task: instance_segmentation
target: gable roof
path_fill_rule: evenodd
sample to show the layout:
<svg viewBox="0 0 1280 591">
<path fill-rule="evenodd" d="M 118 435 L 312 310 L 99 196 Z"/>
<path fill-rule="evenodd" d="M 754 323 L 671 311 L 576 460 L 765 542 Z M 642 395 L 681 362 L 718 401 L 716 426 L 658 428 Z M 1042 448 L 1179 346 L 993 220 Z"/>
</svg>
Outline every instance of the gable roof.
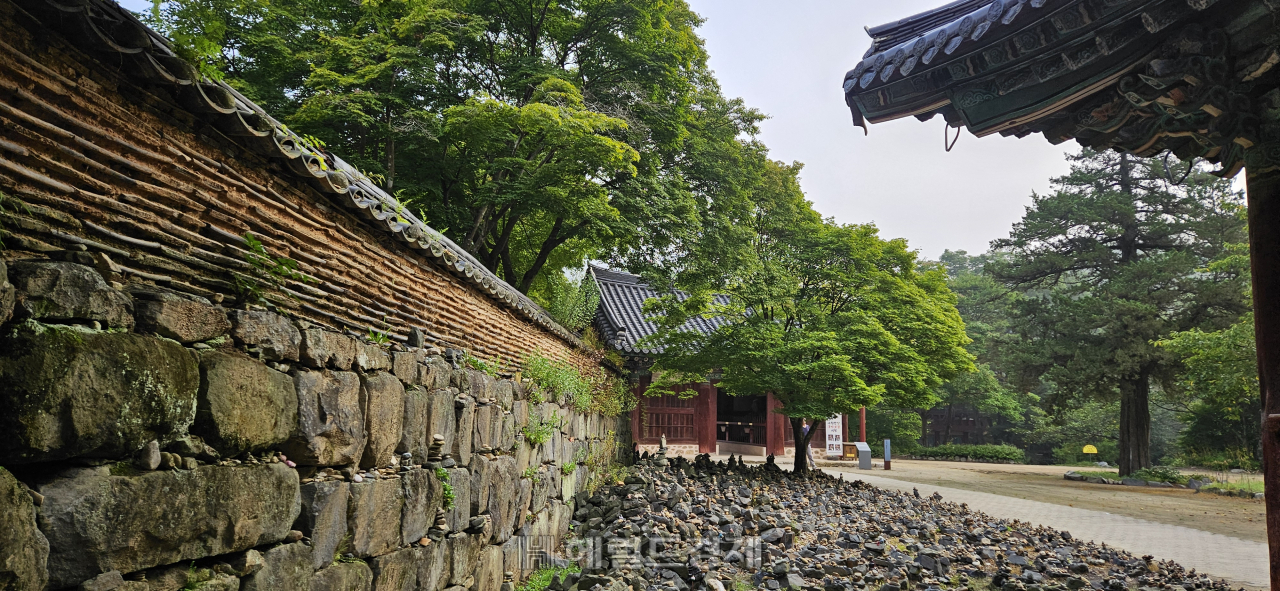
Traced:
<svg viewBox="0 0 1280 591">
<path fill-rule="evenodd" d="M 589 270 L 599 290 L 601 299 L 594 321 L 605 341 L 621 352 L 636 355 L 651 354 L 661 352 L 661 348 L 642 348 L 636 345 L 641 339 L 653 335 L 657 330 L 657 325 L 649 320 L 643 311 L 643 305 L 647 300 L 660 297 L 659 293 L 635 275 L 606 269 L 592 265 Z M 698 316 L 689 319 L 679 330 L 709 334 L 728 323 L 721 317 L 706 318 Z M 722 305 L 727 304 L 731 301 L 727 295 L 716 295 L 713 302 Z M 687 296 L 681 292 L 675 292 L 683 301 Z"/>
<path fill-rule="evenodd" d="M 168 39 L 149 28 L 113 0 L 81 0 L 65 3 L 54 0 L 13 0 L 20 13 L 63 34 L 67 40 L 101 59 L 137 83 L 163 87 L 200 122 L 251 151 L 281 163 L 285 173 L 361 214 L 365 221 L 389 234 L 397 241 L 423 255 L 524 319 L 578 347 L 585 347 L 577 335 L 561 326 L 539 305 L 495 275 L 468 252 L 420 220 L 357 169 L 321 147 L 314 146 L 224 82 L 212 80 L 200 74 L 197 68 L 180 57 Z M 274 196 L 273 190 L 239 179 L 257 193 Z M 391 338 L 405 340 L 404 335 L 390 334 Z M 204 163 L 216 169 L 221 166 L 216 162 Z"/>
</svg>

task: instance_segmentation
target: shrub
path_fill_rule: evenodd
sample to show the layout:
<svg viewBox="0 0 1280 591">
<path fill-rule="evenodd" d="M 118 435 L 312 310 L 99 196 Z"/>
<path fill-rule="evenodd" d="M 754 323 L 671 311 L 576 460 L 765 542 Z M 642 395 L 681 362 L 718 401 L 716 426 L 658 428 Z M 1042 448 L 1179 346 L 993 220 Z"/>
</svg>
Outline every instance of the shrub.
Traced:
<svg viewBox="0 0 1280 591">
<path fill-rule="evenodd" d="M 617 416 L 634 408 L 635 399 L 626 383 L 610 374 L 607 370 L 598 367 L 589 372 L 581 371 L 569 363 L 549 358 L 535 352 L 526 358 L 522 364 L 524 377 L 528 377 L 536 386 L 530 397 L 535 403 L 551 399 L 580 412 L 594 412 L 612 416 Z"/>
<path fill-rule="evenodd" d="M 1261 464 L 1248 450 L 1240 449 L 1228 449 L 1230 450 L 1209 452 L 1185 451 L 1179 456 L 1172 459 L 1169 463 L 1176 465 L 1188 467 L 1200 467 L 1217 471 L 1228 471 L 1234 469 L 1242 469 L 1248 471 L 1261 471 Z"/>
<path fill-rule="evenodd" d="M 560 418 L 558 414 L 554 413 L 549 421 L 540 416 L 531 416 L 528 424 L 523 429 L 525 439 L 532 445 L 539 445 L 549 440 L 559 427 Z"/>
<path fill-rule="evenodd" d="M 579 572 L 581 571 L 580 567 L 574 563 L 565 568 L 543 567 L 530 574 L 522 584 L 517 587 L 517 591 L 545 591 L 554 577 L 558 575 L 563 577 L 565 574 Z"/>
<path fill-rule="evenodd" d="M 923 447 L 916 450 L 914 455 L 925 458 L 967 458 L 971 460 L 990 462 L 1025 462 L 1025 454 L 1023 450 L 1009 445 L 978 445 L 948 444 L 934 447 Z"/>
<path fill-rule="evenodd" d="M 1159 466 L 1155 467 L 1141 469 L 1132 473 L 1131 478 L 1147 481 L 1165 482 L 1175 484 L 1185 484 L 1189 478 L 1181 474 L 1176 468 L 1164 466 Z"/>
</svg>

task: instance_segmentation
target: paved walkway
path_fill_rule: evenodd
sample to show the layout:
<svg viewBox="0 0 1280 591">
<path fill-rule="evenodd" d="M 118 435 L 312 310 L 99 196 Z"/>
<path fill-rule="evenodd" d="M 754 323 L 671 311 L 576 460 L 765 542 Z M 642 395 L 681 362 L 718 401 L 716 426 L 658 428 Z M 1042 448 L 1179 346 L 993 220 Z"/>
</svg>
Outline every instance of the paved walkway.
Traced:
<svg viewBox="0 0 1280 591">
<path fill-rule="evenodd" d="M 970 508 L 1001 518 L 1015 519 L 1044 525 L 1069 532 L 1076 538 L 1103 543 L 1124 549 L 1138 556 L 1152 555 L 1159 559 L 1173 560 L 1190 569 L 1256 588 L 1267 589 L 1269 576 L 1267 545 L 1189 528 L 1153 522 L 1114 514 L 985 493 L 902 481 L 855 469 L 823 468 L 829 473 L 836 475 L 843 473 L 847 480 L 862 480 L 879 487 L 910 492 L 914 486 L 922 495 L 941 494 L 945 501 L 968 504 Z"/>
</svg>

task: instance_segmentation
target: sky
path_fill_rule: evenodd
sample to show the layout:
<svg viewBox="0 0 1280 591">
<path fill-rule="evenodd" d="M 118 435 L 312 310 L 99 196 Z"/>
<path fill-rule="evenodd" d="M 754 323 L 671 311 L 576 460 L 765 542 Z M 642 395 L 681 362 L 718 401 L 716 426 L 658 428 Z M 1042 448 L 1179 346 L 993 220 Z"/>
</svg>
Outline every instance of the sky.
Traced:
<svg viewBox="0 0 1280 591">
<path fill-rule="evenodd" d="M 871 42 L 863 26 L 876 26 L 945 4 L 946 0 L 687 0 L 706 20 L 699 33 L 706 40 L 711 65 L 728 96 L 739 97 L 771 117 L 761 125 L 763 139 L 775 160 L 803 162 L 802 186 L 817 210 L 841 223 L 875 223 L 885 238 L 904 238 L 926 258 L 935 259 L 946 249 L 985 252 L 991 240 L 1006 236 L 1012 224 L 1021 218 L 1033 192 L 1047 193 L 1050 179 L 1068 171 L 1062 154 L 1076 149 L 1075 144 L 1053 146 L 1037 134 L 1024 139 L 996 137 L 976 138 L 965 131 L 950 154 L 943 147 L 943 123 L 940 117 L 923 123 L 911 118 L 872 125 L 868 135 L 854 127 L 841 90 L 844 73 L 858 63 Z M 149 10 L 150 0 L 121 0 L 131 10 Z"/>
<path fill-rule="evenodd" d="M 879 25 L 945 4 L 947 0 L 688 0 L 693 8 L 707 20 L 700 31 L 707 44 L 711 65 L 728 96 L 738 96 L 771 117 L 762 124 L 762 138 L 775 160 L 803 162 L 802 186 L 818 211 L 843 223 L 876 223 L 884 238 L 904 238 L 926 258 L 935 259 L 946 249 L 985 253 L 991 240 L 1007 236 L 1012 224 L 1021 218 L 1033 192 L 1047 193 L 1052 178 L 1068 172 L 1063 154 L 1078 149 L 1076 144 L 1051 145 L 1039 134 L 1022 139 L 995 137 L 976 138 L 965 131 L 950 154 L 944 150 L 942 117 L 922 123 L 913 118 L 871 125 L 867 136 L 853 124 L 841 90 L 844 73 L 856 65 L 871 43 L 863 27 Z"/>
</svg>

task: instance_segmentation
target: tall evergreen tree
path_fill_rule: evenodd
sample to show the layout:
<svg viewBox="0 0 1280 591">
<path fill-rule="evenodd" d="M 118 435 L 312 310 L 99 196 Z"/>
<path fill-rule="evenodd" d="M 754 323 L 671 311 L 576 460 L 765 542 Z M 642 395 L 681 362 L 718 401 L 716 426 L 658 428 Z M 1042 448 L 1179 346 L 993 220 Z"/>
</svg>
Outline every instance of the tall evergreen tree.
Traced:
<svg viewBox="0 0 1280 591">
<path fill-rule="evenodd" d="M 1026 372 L 1054 383 L 1055 398 L 1047 402 L 1057 409 L 1087 399 L 1118 399 L 1120 403 L 1120 469 L 1122 476 L 1151 465 L 1149 396 L 1154 383 L 1172 384 L 1178 364 L 1175 355 L 1154 343 L 1176 331 L 1225 328 L 1247 311 L 1241 273 L 1210 267 L 1211 262 L 1228 254 L 1226 244 L 1244 242 L 1245 225 L 1237 213 L 1242 200 L 1229 183 L 1193 168 L 1185 178 L 1169 169 L 1161 158 L 1141 159 L 1129 155 L 1088 151 L 1070 157 L 1071 173 L 1055 180 L 1052 195 L 1033 195 L 1033 203 L 1008 237 L 992 244 L 1003 255 L 988 265 L 989 273 L 1022 295 L 1016 307 L 1015 328 L 1020 338 L 1016 360 Z"/>
</svg>

